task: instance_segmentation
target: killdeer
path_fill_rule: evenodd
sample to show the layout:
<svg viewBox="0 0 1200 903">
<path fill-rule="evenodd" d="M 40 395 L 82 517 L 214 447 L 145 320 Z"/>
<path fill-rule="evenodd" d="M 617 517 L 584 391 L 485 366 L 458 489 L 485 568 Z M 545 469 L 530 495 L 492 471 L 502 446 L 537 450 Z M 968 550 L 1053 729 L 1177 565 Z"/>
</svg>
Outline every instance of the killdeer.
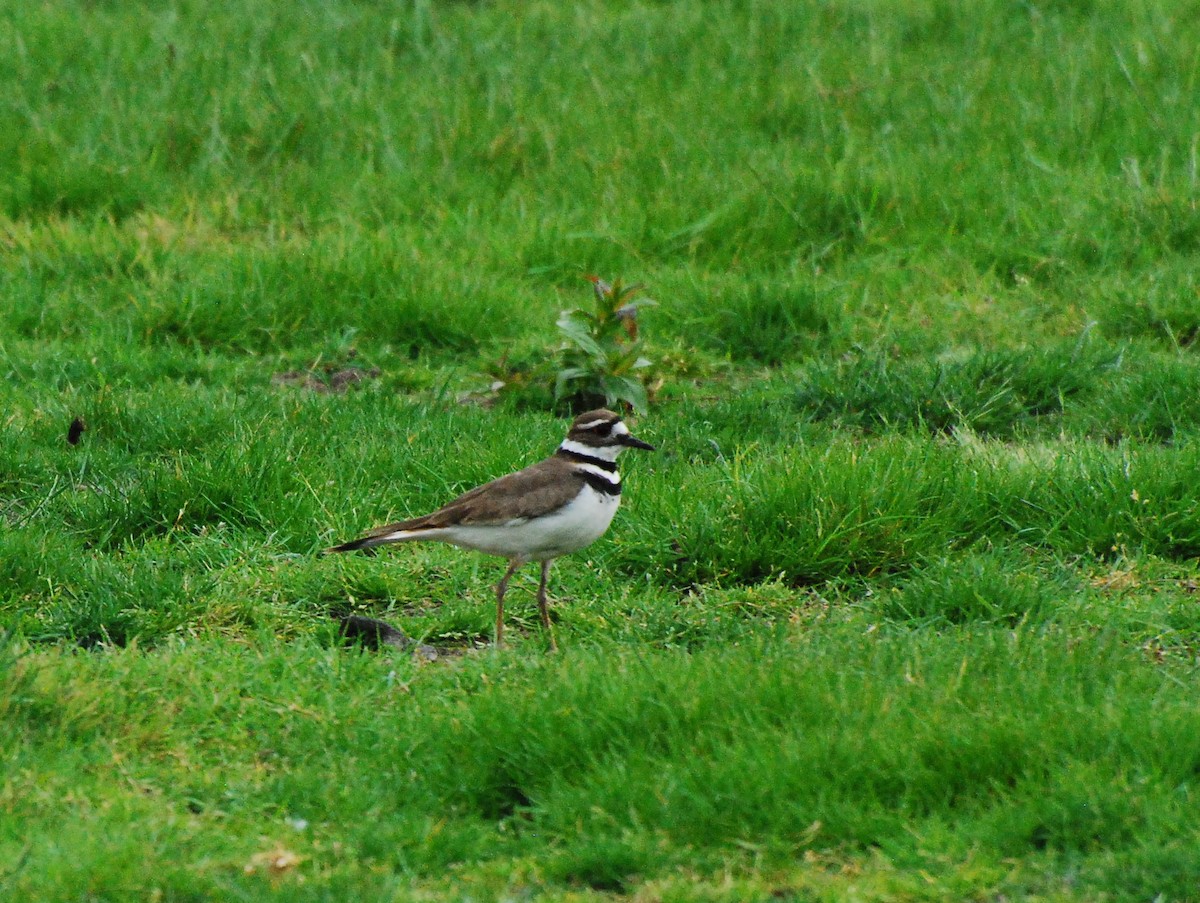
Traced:
<svg viewBox="0 0 1200 903">
<path fill-rule="evenodd" d="M 554 559 L 588 546 L 606 531 L 618 507 L 622 486 L 615 460 L 625 448 L 654 450 L 654 446 L 633 437 L 619 415 L 605 408 L 578 415 L 556 453 L 542 461 L 471 490 L 429 515 L 382 526 L 355 540 L 329 548 L 330 553 L 363 550 L 386 544 L 416 540 L 435 540 L 509 559 L 508 567 L 496 587 L 497 609 L 495 634 L 497 647 L 503 645 L 504 598 L 510 578 L 520 565 L 535 561 L 541 563 L 541 577 L 537 597 L 541 618 L 549 636 L 551 649 L 557 649 L 551 626 L 546 593 L 550 565 Z"/>
</svg>

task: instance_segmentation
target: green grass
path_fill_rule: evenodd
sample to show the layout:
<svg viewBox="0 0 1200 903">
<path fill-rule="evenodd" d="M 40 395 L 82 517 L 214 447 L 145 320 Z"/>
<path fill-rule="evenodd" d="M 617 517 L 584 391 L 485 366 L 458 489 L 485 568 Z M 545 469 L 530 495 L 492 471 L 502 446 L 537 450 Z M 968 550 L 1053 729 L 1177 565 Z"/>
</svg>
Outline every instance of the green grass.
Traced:
<svg viewBox="0 0 1200 903">
<path fill-rule="evenodd" d="M 866 637 L 854 626 L 814 622 L 802 633 L 704 651 L 647 655 L 627 646 L 571 650 L 562 657 L 478 657 L 453 667 L 426 667 L 298 642 L 287 650 L 173 641 L 153 653 L 136 647 L 99 656 L 66 653 L 8 662 L 4 718 L 23 738 L 5 749 L 13 771 L 0 845 L 32 864 L 6 879 L 16 895 L 119 897 L 153 889 L 166 896 L 228 895 L 241 886 L 295 900 L 355 886 L 367 894 L 401 894 L 413 884 L 435 894 L 505 876 L 497 890 L 535 895 L 560 888 L 631 889 L 651 876 L 736 874 L 818 890 L 844 865 L 863 869 L 866 885 L 886 895 L 916 890 L 905 874 L 926 872 L 950 889 L 965 879 L 986 890 L 1063 889 L 1186 897 L 1195 878 L 1196 839 L 1187 817 L 1198 730 L 1190 686 L 1166 678 L 1111 636 L 1078 642 L 1062 634 L 904 631 Z M 298 872 L 275 880 L 245 872 L 258 853 L 277 849 L 299 856 Z"/>
<path fill-rule="evenodd" d="M 281 4 L 265 0 L 210 6 L 174 2 L 0 5 L 0 884 L 3 899 L 107 900 L 1183 900 L 1196 898 L 1200 837 L 1195 828 L 1200 555 L 1197 157 L 1200 20 L 1185 3 L 666 2 Z M 320 549 L 387 519 L 412 515 L 551 451 L 566 423 L 552 400 L 560 311 L 588 303 L 587 274 L 640 283 L 657 303 L 639 316 L 653 402 L 635 426 L 661 452 L 625 460 L 626 500 L 608 536 L 554 567 L 557 656 L 548 654 L 527 569 L 508 595 L 512 648 L 488 650 L 499 562 L 441 546 L 408 546 L 374 557 L 321 557 Z M 384 618 L 443 652 L 435 663 L 344 646 L 334 618 L 353 613 Z"/>
</svg>

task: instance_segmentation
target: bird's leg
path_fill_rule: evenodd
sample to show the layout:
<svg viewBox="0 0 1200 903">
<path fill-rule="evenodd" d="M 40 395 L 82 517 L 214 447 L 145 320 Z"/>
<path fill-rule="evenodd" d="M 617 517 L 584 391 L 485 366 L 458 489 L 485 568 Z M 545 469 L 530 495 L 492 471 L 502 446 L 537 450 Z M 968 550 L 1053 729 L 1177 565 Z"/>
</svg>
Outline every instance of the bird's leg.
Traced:
<svg viewBox="0 0 1200 903">
<path fill-rule="evenodd" d="M 540 583 L 537 596 L 542 622 L 548 634 L 551 651 L 558 651 L 550 619 L 546 592 L 550 568 L 552 560 L 547 560 L 542 562 Z"/>
<path fill-rule="evenodd" d="M 512 559 L 504 575 L 496 587 L 497 601 L 497 610 L 495 636 L 495 645 L 498 649 L 503 646 L 503 602 L 509 580 L 521 563 L 520 559 Z"/>
</svg>

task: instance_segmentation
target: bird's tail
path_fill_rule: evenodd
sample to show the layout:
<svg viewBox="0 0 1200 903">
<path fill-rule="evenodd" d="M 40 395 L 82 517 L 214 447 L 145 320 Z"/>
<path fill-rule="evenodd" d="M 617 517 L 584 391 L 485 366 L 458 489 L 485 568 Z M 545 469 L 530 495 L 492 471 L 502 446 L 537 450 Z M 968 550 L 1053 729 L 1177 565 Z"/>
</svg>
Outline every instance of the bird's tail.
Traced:
<svg viewBox="0 0 1200 903">
<path fill-rule="evenodd" d="M 327 548 L 323 551 L 326 553 L 338 553 L 372 549 L 376 546 L 382 544 L 378 540 L 372 537 L 364 537 Z"/>
<path fill-rule="evenodd" d="M 417 539 L 429 538 L 436 535 L 437 531 L 414 529 L 402 527 L 388 526 L 377 530 L 357 539 L 327 548 L 325 553 L 336 553 L 358 551 L 370 551 L 378 546 Z"/>
</svg>

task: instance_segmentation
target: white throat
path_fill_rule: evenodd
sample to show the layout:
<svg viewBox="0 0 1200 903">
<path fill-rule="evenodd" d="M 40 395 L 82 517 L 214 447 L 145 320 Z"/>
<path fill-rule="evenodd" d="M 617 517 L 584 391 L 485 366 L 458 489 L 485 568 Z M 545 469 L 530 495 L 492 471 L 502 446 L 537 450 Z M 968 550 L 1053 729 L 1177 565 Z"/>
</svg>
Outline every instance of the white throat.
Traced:
<svg viewBox="0 0 1200 903">
<path fill-rule="evenodd" d="M 566 438 L 559 446 L 562 450 L 587 457 L 610 462 L 615 462 L 623 447 L 618 445 L 597 447 L 582 444 Z"/>
</svg>

